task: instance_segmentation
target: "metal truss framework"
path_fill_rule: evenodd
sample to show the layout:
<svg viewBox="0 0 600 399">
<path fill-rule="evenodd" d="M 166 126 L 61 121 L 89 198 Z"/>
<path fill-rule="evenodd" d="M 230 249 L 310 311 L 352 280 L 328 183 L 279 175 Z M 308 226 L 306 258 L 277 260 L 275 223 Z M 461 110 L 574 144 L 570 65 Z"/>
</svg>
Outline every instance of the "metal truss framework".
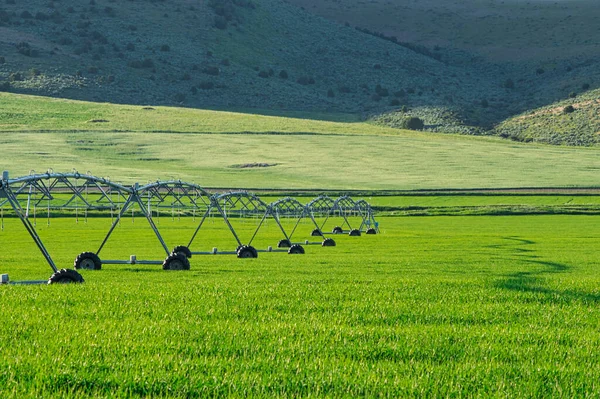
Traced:
<svg viewBox="0 0 600 399">
<path fill-rule="evenodd" d="M 273 218 L 289 244 L 302 218 L 310 218 L 319 236 L 323 236 L 322 228 L 331 217 L 342 217 L 345 226 L 352 230 L 349 220 L 349 216 L 360 216 L 362 220 L 359 230 L 379 229 L 370 206 L 364 199 L 356 202 L 346 195 L 335 200 L 325 195 L 319 196 L 305 205 L 290 196 L 267 204 L 255 195 L 244 191 L 238 191 L 212 195 L 198 185 L 177 180 L 158 181 L 141 186 L 137 183 L 129 186 L 111 181 L 107 178 L 94 176 L 89 173 L 56 173 L 50 170 L 46 173 L 36 174 L 10 179 L 8 172 L 4 172 L 0 181 L 0 209 L 3 229 L 4 208 L 10 207 L 21 221 L 38 248 L 54 272 L 58 269 L 35 229 L 37 214 L 46 211 L 49 223 L 51 212 L 73 213 L 78 219 L 82 214 L 86 219 L 89 213 L 110 215 L 113 222 L 95 254 L 98 255 L 105 246 L 119 222 L 127 212 L 137 207 L 146 219 L 168 257 L 170 251 L 153 219 L 153 215 L 159 216 L 162 211 L 187 216 L 203 215 L 187 246 L 192 245 L 205 220 L 214 212 L 222 218 L 238 245 L 238 249 L 243 246 L 250 246 L 268 217 Z M 230 221 L 235 217 L 254 217 L 260 220 L 249 241 L 244 244 Z M 287 233 L 280 221 L 284 218 L 297 218 L 293 231 Z M 323 223 L 317 224 L 316 217 L 324 217 Z M 124 263 L 121 261 L 105 261 L 105 263 Z"/>
</svg>

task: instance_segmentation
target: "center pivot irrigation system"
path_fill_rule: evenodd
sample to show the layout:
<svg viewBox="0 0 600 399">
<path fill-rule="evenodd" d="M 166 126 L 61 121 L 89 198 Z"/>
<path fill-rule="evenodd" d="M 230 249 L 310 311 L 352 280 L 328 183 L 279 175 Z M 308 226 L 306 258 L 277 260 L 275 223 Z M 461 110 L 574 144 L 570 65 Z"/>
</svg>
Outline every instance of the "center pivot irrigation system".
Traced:
<svg viewBox="0 0 600 399">
<path fill-rule="evenodd" d="M 346 234 L 354 236 L 379 233 L 379 228 L 370 205 L 365 200 L 355 201 L 346 195 L 335 199 L 322 195 L 305 204 L 300 203 L 297 199 L 288 197 L 267 204 L 254 194 L 244 191 L 211 194 L 198 185 L 177 180 L 158 181 L 142 186 L 137 183 L 129 186 L 113 182 L 108 178 L 94 176 L 89 173 L 56 173 L 50 170 L 46 173 L 29 175 L 11 179 L 7 171 L 3 172 L 0 182 L 0 219 L 2 233 L 4 229 L 5 210 L 12 210 L 20 220 L 53 271 L 48 281 L 33 281 L 20 283 L 60 283 L 83 282 L 83 277 L 75 270 L 58 268 L 36 230 L 38 219 L 50 226 L 51 215 L 73 215 L 77 222 L 81 219 L 87 221 L 88 217 L 111 217 L 111 224 L 97 250 L 83 252 L 75 257 L 74 269 L 100 270 L 105 264 L 140 264 L 161 265 L 166 270 L 190 270 L 190 258 L 194 255 L 235 255 L 239 258 L 257 258 L 259 252 L 286 252 L 290 254 L 305 254 L 304 245 L 318 244 L 327 247 L 336 246 L 334 238 L 325 238 L 326 234 Z M 100 253 L 123 218 L 131 211 L 132 219 L 136 211 L 143 215 L 165 253 L 165 258 L 161 260 L 138 260 L 135 255 L 120 260 L 100 259 Z M 200 217 L 200 221 L 187 244 L 169 247 L 155 222 L 161 214 L 182 217 Z M 231 233 L 236 246 L 230 250 L 220 251 L 216 248 L 194 251 L 192 246 L 208 218 L 220 218 Z M 277 244 L 276 250 L 270 246 L 262 250 L 254 248 L 251 244 L 269 220 L 274 221 L 283 237 Z M 311 237 L 321 237 L 321 242 L 292 242 L 294 236 L 303 220 L 313 225 Z M 256 222 L 256 228 L 237 229 L 233 226 L 237 220 Z M 338 221 L 329 233 L 325 231 L 331 223 Z M 2 275 L 1 283 L 8 283 L 8 275 Z M 289 220 L 292 226 L 286 230 L 284 224 L 290 225 Z M 245 241 L 242 237 L 250 235 Z"/>
</svg>

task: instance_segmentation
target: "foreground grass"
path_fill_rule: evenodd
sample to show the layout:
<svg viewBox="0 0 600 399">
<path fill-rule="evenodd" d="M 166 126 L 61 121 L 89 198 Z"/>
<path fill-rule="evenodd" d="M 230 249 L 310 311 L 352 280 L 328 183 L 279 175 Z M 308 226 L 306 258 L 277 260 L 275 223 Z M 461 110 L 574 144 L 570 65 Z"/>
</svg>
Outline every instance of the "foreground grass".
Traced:
<svg viewBox="0 0 600 399">
<path fill-rule="evenodd" d="M 340 237 L 336 248 L 308 247 L 306 256 L 264 255 L 248 262 L 228 257 L 193 257 L 190 273 L 168 273 L 151 266 L 106 266 L 102 271 L 85 273 L 86 284 L 79 286 L 0 286 L 0 305 L 5 310 L 0 328 L 0 392 L 2 397 L 61 397 L 342 396 L 418 397 L 460 396 L 465 397 L 592 397 L 600 390 L 597 349 L 600 342 L 598 304 L 600 299 L 597 251 L 600 221 L 587 216 L 386 218 L 380 221 L 386 234 L 356 238 Z M 99 241 L 105 220 L 76 224 L 73 219 L 54 220 L 49 230 L 38 224 L 46 242 L 61 263 L 72 262 L 73 254 Z M 16 277 L 48 275 L 48 268 L 14 219 L 8 221 L 2 236 L 2 270 Z M 138 251 L 160 254 L 142 222 L 123 222 L 105 255 Z M 173 239 L 194 224 L 161 218 L 161 228 Z M 205 246 L 227 238 L 213 224 L 215 233 L 203 238 Z"/>
</svg>

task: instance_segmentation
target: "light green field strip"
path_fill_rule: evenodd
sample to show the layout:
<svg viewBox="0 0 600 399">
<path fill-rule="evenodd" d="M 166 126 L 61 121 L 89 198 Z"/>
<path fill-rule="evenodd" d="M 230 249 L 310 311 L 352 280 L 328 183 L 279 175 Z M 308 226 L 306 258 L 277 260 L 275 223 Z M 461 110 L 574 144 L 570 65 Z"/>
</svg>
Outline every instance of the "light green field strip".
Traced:
<svg viewBox="0 0 600 399">
<path fill-rule="evenodd" d="M 341 189 L 411 189 L 434 188 L 595 186 L 599 184 L 600 156 L 598 150 L 561 147 L 522 145 L 503 141 L 459 136 L 413 134 L 393 136 L 318 136 L 238 135 L 103 133 L 52 134 L 12 133 L 0 135 L 2 153 L 0 168 L 10 171 L 12 177 L 27 174 L 32 169 L 39 173 L 51 168 L 55 171 L 70 171 L 74 169 L 128 183 L 176 178 L 210 187 L 313 188 Z M 241 168 L 237 165 L 264 163 L 273 166 L 261 168 Z"/>
</svg>

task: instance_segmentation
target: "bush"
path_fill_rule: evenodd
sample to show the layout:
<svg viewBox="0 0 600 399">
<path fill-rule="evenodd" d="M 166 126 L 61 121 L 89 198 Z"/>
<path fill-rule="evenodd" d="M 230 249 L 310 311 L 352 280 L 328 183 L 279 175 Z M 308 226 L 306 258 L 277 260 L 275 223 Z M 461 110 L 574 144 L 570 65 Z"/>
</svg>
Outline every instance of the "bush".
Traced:
<svg viewBox="0 0 600 399">
<path fill-rule="evenodd" d="M 378 102 L 381 100 L 381 96 L 380 95 L 375 93 L 371 96 L 371 100 Z"/>
<path fill-rule="evenodd" d="M 134 60 L 129 62 L 127 66 L 138 69 L 146 69 L 153 68 L 155 63 L 151 60 L 153 59 L 146 58 L 146 59 L 139 61 L 141 60 Z"/>
<path fill-rule="evenodd" d="M 185 101 L 186 97 L 186 95 L 182 93 L 177 93 L 175 96 L 175 101 L 180 103 Z"/>
<path fill-rule="evenodd" d="M 480 105 L 481 103 L 481 107 L 486 108 L 490 105 L 489 104 L 487 100 L 486 99 L 482 99 Z"/>
<path fill-rule="evenodd" d="M 199 88 L 203 90 L 210 90 L 214 89 L 215 86 L 213 82 L 207 81 L 203 81 L 199 83 Z"/>
<path fill-rule="evenodd" d="M 544 72 L 546 71 L 542 68 L 537 68 L 536 70 L 536 74 L 539 75 L 546 73 Z"/>
<path fill-rule="evenodd" d="M 221 30 L 225 30 L 227 27 L 227 20 L 225 17 L 218 15 L 216 17 L 215 15 L 214 26 L 214 27 Z"/>
<path fill-rule="evenodd" d="M 33 18 L 33 16 L 30 12 L 25 10 L 21 12 L 20 17 L 23 19 L 29 19 Z"/>
<path fill-rule="evenodd" d="M 576 110 L 575 109 L 572 105 L 570 105 L 566 106 L 563 110 L 563 113 L 567 114 L 572 113 Z"/>
<path fill-rule="evenodd" d="M 382 97 L 386 97 L 389 96 L 389 93 L 388 89 L 384 88 L 379 84 L 375 87 L 375 93 Z"/>
<path fill-rule="evenodd" d="M 164 44 L 160 47 L 160 51 L 165 52 L 171 51 L 170 50 L 170 46 L 166 44 Z"/>
<path fill-rule="evenodd" d="M 261 70 L 258 74 L 259 77 L 264 78 L 268 78 L 270 76 L 268 72 L 269 71 Z"/>
<path fill-rule="evenodd" d="M 2 56 L 0 56 L 0 65 L 5 63 L 5 58 Z"/>
<path fill-rule="evenodd" d="M 586 84 L 583 84 L 581 88 L 583 89 L 581 90 L 588 90 L 590 88 L 590 84 L 588 83 L 584 83 Z"/>
<path fill-rule="evenodd" d="M 26 42 L 21 42 L 16 45 L 16 47 L 18 52 L 26 56 L 33 57 L 37 56 L 38 54 L 37 50 L 31 48 L 31 46 Z"/>
<path fill-rule="evenodd" d="M 230 63 L 229 59 L 222 59 L 220 64 L 224 66 L 229 66 L 230 64 Z"/>
<path fill-rule="evenodd" d="M 334 93 L 333 89 L 330 88 L 327 93 L 327 97 L 331 98 L 335 97 L 335 93 Z"/>
<path fill-rule="evenodd" d="M 288 74 L 286 70 L 281 70 L 279 74 L 279 77 L 282 79 L 288 79 Z"/>
<path fill-rule="evenodd" d="M 5 82 L 0 83 L 0 91 L 9 91 L 10 89 L 10 83 L 5 81 Z"/>
<path fill-rule="evenodd" d="M 11 82 L 22 81 L 24 80 L 22 74 L 18 72 L 14 72 L 9 74 L 9 81 Z"/>
<path fill-rule="evenodd" d="M 402 89 L 399 89 L 401 90 L 395 92 L 394 95 L 395 97 L 399 98 L 404 97 L 406 96 L 406 92 Z"/>
<path fill-rule="evenodd" d="M 405 119 L 402 122 L 402 127 L 406 129 L 413 130 L 422 130 L 424 127 L 424 121 L 417 117 L 410 117 Z"/>
<path fill-rule="evenodd" d="M 302 77 L 298 77 L 297 82 L 298 83 L 302 85 L 308 85 L 309 83 L 310 78 L 306 76 L 300 76 Z"/>
<path fill-rule="evenodd" d="M 569 98 L 573 98 L 577 97 L 577 93 L 576 92 L 572 92 L 570 93 L 569 94 Z"/>
<path fill-rule="evenodd" d="M 400 105 L 400 101 L 397 99 L 392 99 L 390 102 L 390 106 L 398 106 Z"/>
<path fill-rule="evenodd" d="M 508 79 L 503 83 L 503 87 L 509 89 L 513 89 L 515 87 L 514 83 L 512 79 Z"/>
<path fill-rule="evenodd" d="M 131 52 L 134 51 L 135 51 L 135 45 L 132 43 L 128 43 L 126 46 L 126 50 Z"/>
<path fill-rule="evenodd" d="M 218 67 L 214 66 L 207 66 L 202 69 L 202 72 L 208 75 L 214 76 L 218 76 L 220 73 L 220 71 Z"/>
</svg>

